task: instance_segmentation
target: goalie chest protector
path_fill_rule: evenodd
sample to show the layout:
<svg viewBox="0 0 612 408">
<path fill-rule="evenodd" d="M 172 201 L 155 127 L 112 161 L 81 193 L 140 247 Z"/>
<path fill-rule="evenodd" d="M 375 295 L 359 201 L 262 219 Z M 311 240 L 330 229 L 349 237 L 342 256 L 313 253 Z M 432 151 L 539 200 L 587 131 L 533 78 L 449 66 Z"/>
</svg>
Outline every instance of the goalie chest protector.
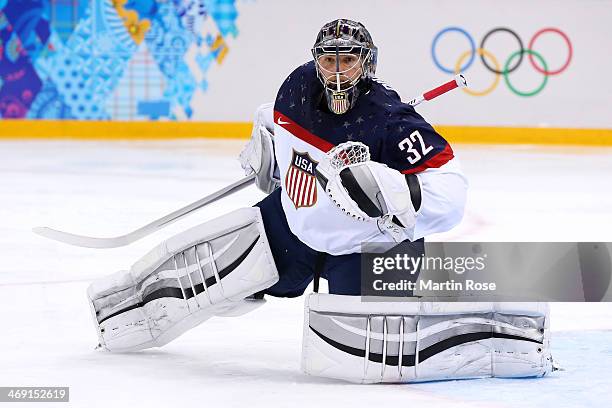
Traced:
<svg viewBox="0 0 612 408">
<path fill-rule="evenodd" d="M 279 89 L 274 105 L 275 155 L 279 168 L 282 188 L 281 199 L 284 212 L 291 230 L 303 242 L 315 250 L 336 255 L 360 252 L 361 242 L 387 242 L 391 239 L 381 232 L 375 220 L 360 221 L 345 215 L 329 198 L 315 179 L 316 166 L 331 148 L 346 141 L 356 141 L 366 144 L 370 148 L 371 159 L 404 173 L 417 173 L 431 167 L 439 167 L 453 158 L 453 152 L 448 143 L 410 106 L 402 102 L 398 94 L 387 86 L 374 79 L 363 85 L 355 106 L 343 115 L 334 114 L 327 109 L 323 88 L 317 76 L 313 62 L 307 62 L 290 74 Z"/>
</svg>

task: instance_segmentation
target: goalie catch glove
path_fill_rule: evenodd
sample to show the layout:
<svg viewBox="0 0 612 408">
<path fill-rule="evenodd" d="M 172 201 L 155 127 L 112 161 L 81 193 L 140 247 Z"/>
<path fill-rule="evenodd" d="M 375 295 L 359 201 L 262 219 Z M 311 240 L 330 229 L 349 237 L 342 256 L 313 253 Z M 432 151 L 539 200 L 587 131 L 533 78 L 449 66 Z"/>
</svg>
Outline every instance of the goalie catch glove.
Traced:
<svg viewBox="0 0 612 408">
<path fill-rule="evenodd" d="M 245 175 L 256 174 L 255 185 L 262 191 L 268 194 L 280 186 L 280 180 L 278 167 L 276 163 L 274 152 L 273 129 L 272 121 L 267 119 L 268 113 L 271 115 L 272 104 L 264 104 L 258 108 L 256 113 L 252 131 L 251 138 L 240 154 L 239 159 L 241 166 L 245 171 Z"/>
<path fill-rule="evenodd" d="M 367 222 L 377 222 L 380 229 L 389 233 L 396 240 L 401 240 L 401 232 L 398 228 L 411 228 L 415 225 L 417 216 L 421 205 L 421 184 L 419 178 L 415 174 L 405 175 L 380 163 L 370 160 L 369 150 L 367 146 L 358 142 L 346 142 L 337 146 L 330 151 L 325 159 L 317 167 L 317 178 L 327 194 L 342 212 L 353 218 Z"/>
</svg>

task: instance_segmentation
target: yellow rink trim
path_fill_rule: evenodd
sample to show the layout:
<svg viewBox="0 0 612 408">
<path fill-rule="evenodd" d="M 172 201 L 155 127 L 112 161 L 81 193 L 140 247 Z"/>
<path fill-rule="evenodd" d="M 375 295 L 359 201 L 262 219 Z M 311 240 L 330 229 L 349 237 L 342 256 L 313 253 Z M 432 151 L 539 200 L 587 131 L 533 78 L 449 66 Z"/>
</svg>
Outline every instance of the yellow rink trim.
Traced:
<svg viewBox="0 0 612 408">
<path fill-rule="evenodd" d="M 248 122 L 141 122 L 50 120 L 0 120 L 0 139 L 63 139 L 86 140 L 152 140 L 190 138 L 249 138 L 252 124 Z M 434 126 L 443 136 L 453 143 L 504 144 L 583 145 L 597 145 L 612 146 L 612 129 L 529 128 L 521 127 L 441 126 Z"/>
<path fill-rule="evenodd" d="M 558 145 L 612 146 L 612 129 L 557 128 L 536 128 L 514 127 L 483 127 L 461 126 L 442 126 L 434 126 L 438 132 L 453 143 L 503 144 L 525 144 Z"/>
<path fill-rule="evenodd" d="M 195 138 L 246 138 L 250 136 L 252 124 L 245 122 L 164 122 L 108 121 L 44 120 L 0 120 L 0 139 L 63 139 L 86 140 L 151 140 Z"/>
</svg>

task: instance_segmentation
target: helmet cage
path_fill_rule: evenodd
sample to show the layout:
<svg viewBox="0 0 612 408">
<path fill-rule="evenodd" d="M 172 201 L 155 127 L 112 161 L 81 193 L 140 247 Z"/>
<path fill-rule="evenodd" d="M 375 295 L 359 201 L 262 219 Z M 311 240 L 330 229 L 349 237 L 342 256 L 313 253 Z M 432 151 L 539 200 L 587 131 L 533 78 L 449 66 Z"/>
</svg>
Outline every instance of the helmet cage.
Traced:
<svg viewBox="0 0 612 408">
<path fill-rule="evenodd" d="M 324 88 L 329 108 L 336 114 L 343 114 L 354 105 L 359 94 L 359 89 L 358 85 L 361 80 L 373 77 L 376 69 L 377 48 L 373 43 L 370 35 L 362 24 L 348 20 L 337 20 L 324 26 L 321 30 L 311 51 L 314 59 L 317 75 Z M 346 55 L 352 55 L 357 58 L 352 65 L 347 65 Z M 359 69 L 356 68 L 359 63 Z"/>
<path fill-rule="evenodd" d="M 367 77 L 366 71 L 369 65 L 368 63 L 371 59 L 371 50 L 365 47 L 350 45 L 342 46 L 336 45 L 334 46 L 322 46 L 314 47 L 312 51 L 316 66 L 317 75 L 323 85 L 331 91 L 338 91 L 347 90 L 353 87 L 363 78 Z M 355 56 L 355 61 L 351 66 L 344 63 L 347 55 Z"/>
</svg>

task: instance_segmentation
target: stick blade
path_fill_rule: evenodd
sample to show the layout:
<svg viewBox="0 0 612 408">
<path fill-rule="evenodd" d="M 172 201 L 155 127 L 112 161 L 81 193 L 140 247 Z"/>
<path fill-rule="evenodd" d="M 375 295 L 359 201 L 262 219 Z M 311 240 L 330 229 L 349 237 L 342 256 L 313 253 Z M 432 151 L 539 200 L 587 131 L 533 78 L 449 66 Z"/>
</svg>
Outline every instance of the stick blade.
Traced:
<svg viewBox="0 0 612 408">
<path fill-rule="evenodd" d="M 31 230 L 36 234 L 49 239 L 75 246 L 99 249 L 114 248 L 124 246 L 130 243 L 125 237 L 104 238 L 90 237 L 60 231 L 47 227 L 36 227 Z"/>
</svg>

